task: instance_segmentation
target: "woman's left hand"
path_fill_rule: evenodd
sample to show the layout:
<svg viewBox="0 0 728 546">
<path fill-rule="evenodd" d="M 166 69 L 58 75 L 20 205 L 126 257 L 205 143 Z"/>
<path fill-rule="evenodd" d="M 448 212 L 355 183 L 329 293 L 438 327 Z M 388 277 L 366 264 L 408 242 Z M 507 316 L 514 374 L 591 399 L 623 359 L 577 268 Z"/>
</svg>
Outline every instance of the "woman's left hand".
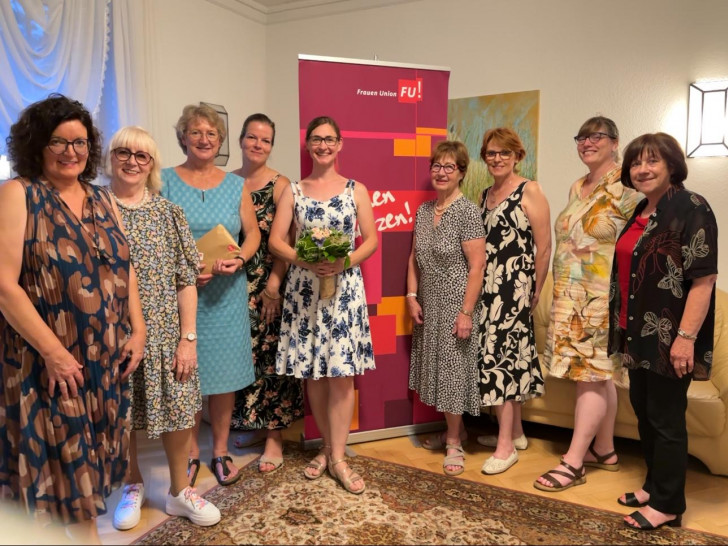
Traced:
<svg viewBox="0 0 728 546">
<path fill-rule="evenodd" d="M 345 258 L 339 258 L 332 262 L 325 260 L 314 264 L 313 271 L 320 277 L 326 277 L 336 275 L 342 273 L 345 269 Z"/>
<path fill-rule="evenodd" d="M 176 380 L 180 382 L 186 382 L 198 366 L 196 347 L 196 343 L 183 339 L 178 344 L 174 357 L 173 364 L 173 368 Z"/>
<path fill-rule="evenodd" d="M 678 379 L 692 372 L 694 367 L 694 342 L 677 335 L 670 349 L 670 359 Z"/>
<path fill-rule="evenodd" d="M 212 275 L 222 275 L 229 276 L 234 274 L 242 269 L 241 264 L 243 263 L 238 259 L 235 258 L 231 259 L 219 259 L 215 261 L 212 267 Z"/>
<path fill-rule="evenodd" d="M 256 302 L 260 307 L 260 314 L 267 324 L 272 323 L 278 315 L 280 315 L 282 297 L 276 292 L 277 297 L 274 299 L 268 295 L 268 290 L 264 289 L 259 295 Z"/>
<path fill-rule="evenodd" d="M 452 334 L 459 339 L 465 339 L 469 338 L 472 332 L 473 328 L 472 318 L 470 316 L 466 315 L 459 311 L 454 324 Z"/>
<path fill-rule="evenodd" d="M 132 334 L 122 349 L 121 354 L 121 361 L 124 362 L 128 357 L 128 362 L 126 368 L 121 377 L 122 382 L 126 380 L 136 370 L 144 356 L 146 335 L 138 332 Z"/>
</svg>

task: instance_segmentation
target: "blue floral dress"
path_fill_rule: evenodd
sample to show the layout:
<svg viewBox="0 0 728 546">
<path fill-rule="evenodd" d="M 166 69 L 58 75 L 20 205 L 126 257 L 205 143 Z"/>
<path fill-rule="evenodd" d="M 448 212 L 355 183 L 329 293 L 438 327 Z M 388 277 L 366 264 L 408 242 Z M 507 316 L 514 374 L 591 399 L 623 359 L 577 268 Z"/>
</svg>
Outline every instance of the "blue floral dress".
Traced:
<svg viewBox="0 0 728 546">
<path fill-rule="evenodd" d="M 319 279 L 311 270 L 290 265 L 283 304 L 280 337 L 276 359 L 276 369 L 278 374 L 310 379 L 359 375 L 375 366 L 362 274 L 359 265 L 347 269 L 336 277 L 336 291 L 331 298 L 323 300 L 319 298 Z M 291 182 L 294 199 L 294 219 L 298 238 L 302 231 L 315 227 L 339 229 L 350 236 L 353 251 L 356 225 L 356 206 L 353 194 L 355 182 L 349 179 L 343 193 L 335 196 L 325 202 L 304 196 L 298 182 Z"/>
</svg>

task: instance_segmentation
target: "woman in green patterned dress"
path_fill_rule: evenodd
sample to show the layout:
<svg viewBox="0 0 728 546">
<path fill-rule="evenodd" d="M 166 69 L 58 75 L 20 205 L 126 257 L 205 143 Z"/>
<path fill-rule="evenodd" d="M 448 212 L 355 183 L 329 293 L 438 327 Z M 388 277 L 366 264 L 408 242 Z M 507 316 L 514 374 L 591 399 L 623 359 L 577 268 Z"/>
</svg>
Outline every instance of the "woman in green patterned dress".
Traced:
<svg viewBox="0 0 728 546">
<path fill-rule="evenodd" d="M 275 137 L 275 123 L 264 114 L 256 113 L 245 119 L 239 140 L 243 157 L 243 167 L 233 172 L 243 178 L 251 192 L 261 234 L 261 247 L 246 265 L 248 281 L 250 326 L 256 382 L 236 394 L 236 405 L 233 414 L 232 429 L 256 431 L 254 439 L 265 439 L 265 449 L 258 465 L 259 471 L 265 473 L 274 471 L 282 465 L 282 440 L 281 429 L 286 428 L 303 415 L 302 385 L 300 379 L 276 375 L 275 361 L 280 325 L 281 296 L 280 288 L 287 269 L 286 263 L 273 257 L 268 250 L 268 237 L 278 199 L 290 180 L 267 165 Z M 244 447 L 246 443 L 242 434 L 236 441 L 236 447 Z"/>
</svg>

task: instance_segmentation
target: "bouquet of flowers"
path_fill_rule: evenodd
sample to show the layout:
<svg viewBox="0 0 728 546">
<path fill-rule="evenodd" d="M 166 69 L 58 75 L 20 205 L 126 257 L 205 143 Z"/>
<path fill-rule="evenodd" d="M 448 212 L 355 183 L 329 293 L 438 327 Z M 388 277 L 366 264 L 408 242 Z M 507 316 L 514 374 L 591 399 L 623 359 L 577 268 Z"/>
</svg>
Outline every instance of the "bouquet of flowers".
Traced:
<svg viewBox="0 0 728 546">
<path fill-rule="evenodd" d="M 351 241 L 349 236 L 341 231 L 336 229 L 314 227 L 303 231 L 295 245 L 297 256 L 300 260 L 309 263 L 315 263 L 325 260 L 332 262 L 339 258 L 345 258 L 345 268 L 349 267 L 350 263 L 349 254 Z M 321 277 L 320 282 L 320 299 L 330 298 L 335 293 L 335 277 Z"/>
</svg>

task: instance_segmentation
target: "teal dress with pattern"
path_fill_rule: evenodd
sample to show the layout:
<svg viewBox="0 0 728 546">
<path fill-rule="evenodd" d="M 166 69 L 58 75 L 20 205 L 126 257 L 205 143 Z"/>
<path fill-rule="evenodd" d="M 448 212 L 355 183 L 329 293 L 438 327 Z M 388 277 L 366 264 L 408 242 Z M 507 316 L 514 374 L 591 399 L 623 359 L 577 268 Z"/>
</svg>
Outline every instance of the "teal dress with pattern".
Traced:
<svg viewBox="0 0 728 546">
<path fill-rule="evenodd" d="M 247 303 L 247 280 L 244 270 L 229 276 L 216 276 L 204 287 L 198 289 L 197 330 L 198 340 L 197 344 L 199 374 L 202 395 L 220 394 L 237 391 L 253 383 L 255 379 L 252 357 L 250 330 Z M 162 169 L 162 196 L 182 207 L 194 237 L 196 240 L 220 223 L 237 239 L 241 233 L 241 224 L 239 210 L 244 180 L 229 172 L 219 185 L 211 189 L 201 190 L 188 185 L 179 177 L 174 168 Z"/>
</svg>

